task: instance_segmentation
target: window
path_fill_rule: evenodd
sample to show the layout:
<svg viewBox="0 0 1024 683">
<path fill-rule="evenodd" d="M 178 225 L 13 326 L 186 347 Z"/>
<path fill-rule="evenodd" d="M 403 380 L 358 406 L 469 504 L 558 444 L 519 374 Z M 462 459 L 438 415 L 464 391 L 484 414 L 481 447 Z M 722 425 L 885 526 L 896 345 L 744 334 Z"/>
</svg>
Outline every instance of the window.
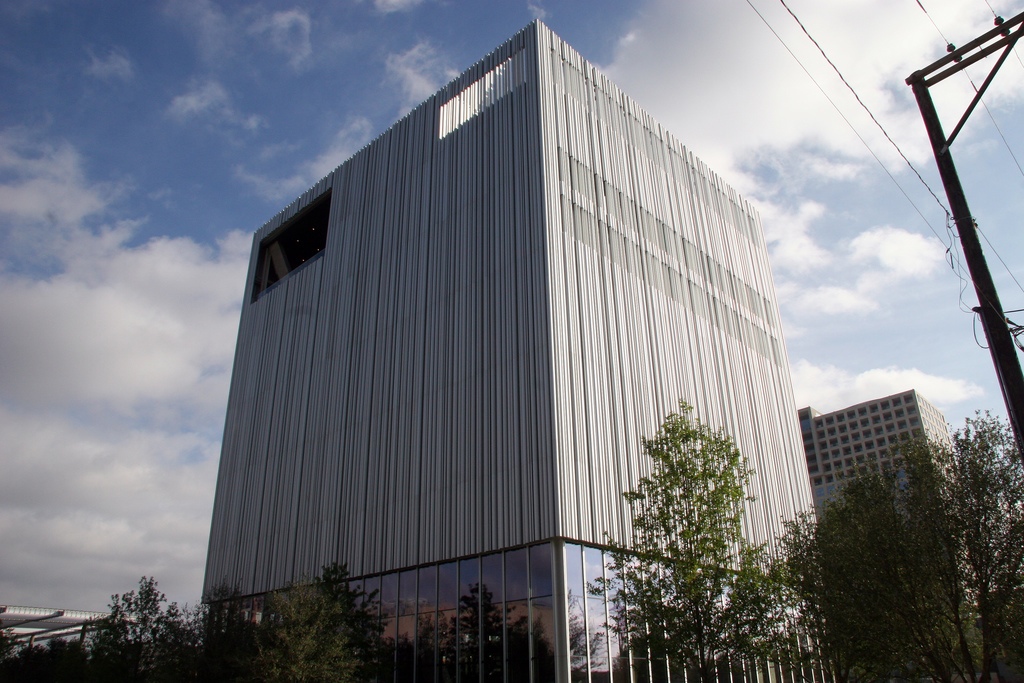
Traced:
<svg viewBox="0 0 1024 683">
<path fill-rule="evenodd" d="M 318 256 L 326 246 L 329 223 L 331 194 L 329 190 L 305 209 L 289 220 L 267 237 L 260 245 L 252 297 L 254 301 L 265 291 L 303 265 Z"/>
</svg>

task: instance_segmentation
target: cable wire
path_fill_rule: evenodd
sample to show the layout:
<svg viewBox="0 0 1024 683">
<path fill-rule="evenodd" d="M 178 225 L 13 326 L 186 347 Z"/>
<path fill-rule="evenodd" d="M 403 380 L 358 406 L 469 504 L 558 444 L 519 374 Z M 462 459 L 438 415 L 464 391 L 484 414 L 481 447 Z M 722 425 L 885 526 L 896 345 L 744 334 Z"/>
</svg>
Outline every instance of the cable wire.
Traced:
<svg viewBox="0 0 1024 683">
<path fill-rule="evenodd" d="M 815 46 L 843 83 L 850 91 L 856 100 L 914 173 L 939 205 L 948 214 L 949 210 L 910 161 L 867 106 L 853 87 L 846 79 L 838 68 L 825 52 L 821 46 L 813 37 L 801 21 L 784 0 L 778 0 L 796 22 L 807 37 Z"/>
<path fill-rule="evenodd" d="M 975 227 L 982 236 L 991 249 L 1019 289 L 1024 293 L 1024 288 L 1014 275 L 1006 263 L 993 245 L 985 233 L 979 227 Z"/>
<path fill-rule="evenodd" d="M 1002 140 L 1004 145 L 1022 177 L 1024 177 L 1024 170 L 1007 140 L 993 114 L 982 97 L 980 102 L 988 115 L 995 129 Z M 1019 289 L 1024 293 L 1024 289 L 999 252 L 975 221 L 975 229 L 985 240 L 992 252 L 997 258 Z M 919 8 L 923 11 L 945 43 L 952 47 L 939 27 L 932 18 L 920 0 L 915 0 Z M 964 70 L 964 73 L 976 94 L 979 90 L 968 72 Z M 988 0 L 984 0 L 997 20 L 997 25 L 1001 22 Z"/>
<path fill-rule="evenodd" d="M 878 127 L 922 183 L 928 190 L 939 205 L 946 212 L 947 228 L 951 217 L 951 213 L 942 202 L 898 146 L 871 111 L 859 96 L 856 91 L 843 75 L 835 64 L 828 56 L 819 43 L 815 40 L 806 27 L 784 0 L 779 0 L 782 5 L 798 25 L 806 36 L 815 46 L 829 65 L 831 66 L 845 86 L 848 88 L 862 108 L 866 111 L 872 120 Z M 800 62 L 778 34 L 771 27 L 762 15 L 753 6 L 749 0 L 747 0 L 748 4 L 752 7 L 765 24 L 769 26 L 773 33 L 779 39 L 809 77 L 810 75 L 806 68 Z M 954 267 L 953 269 L 961 282 L 961 305 L 962 303 L 962 296 L 966 283 L 962 273 L 959 268 Z M 950 256 L 952 266 L 954 260 L 958 263 L 960 259 L 953 259 L 956 252 L 952 249 L 952 242 L 947 248 L 947 252 Z M 927 220 L 924 220 L 935 235 L 945 244 L 945 242 L 938 234 Z M 924 11 L 926 15 L 928 14 L 919 0 L 916 0 L 919 7 Z M 896 181 L 882 163 L 883 168 L 889 176 L 894 182 Z M 852 126 L 847 118 L 840 112 L 847 124 Z M 947 49 L 951 50 L 954 49 L 947 41 Z M 835 103 L 826 95 L 826 97 L 835 108 Z M 863 139 L 858 133 L 858 138 L 867 146 Z M 811 77 L 820 90 L 821 86 Z M 972 216 L 971 221 L 975 226 L 977 225 Z M 878 160 L 878 158 L 872 151 L 872 155 Z M 973 278 L 969 277 L 969 281 L 973 283 Z M 988 306 L 992 306 L 992 302 L 988 302 Z M 939 30 L 940 37 L 942 35 L 941 30 Z M 977 288 L 975 285 L 975 290 L 977 293 Z"/>
<path fill-rule="evenodd" d="M 918 214 L 932 233 L 946 248 L 946 254 L 949 255 L 951 269 L 960 281 L 960 292 L 959 301 L 960 307 L 964 309 L 963 294 L 971 278 L 965 278 L 956 247 L 957 240 L 951 237 L 948 244 L 942 237 L 903 187 L 877 155 L 830 96 L 826 92 L 788 45 L 750 0 L 746 2 L 787 51 L 835 110 Z M 950 212 L 906 157 L 854 91 L 854 95 L 896 149 L 900 155 L 944 211 L 946 219 L 947 234 L 951 234 L 950 225 L 952 217 Z M 816 41 L 812 38 L 799 20 L 787 6 L 790 13 L 829 63 L 832 64 Z M 852 92 L 852 87 L 843 79 Z M 833 68 L 838 72 L 833 63 Z"/>
<path fill-rule="evenodd" d="M 942 241 L 941 237 L 921 210 L 857 130 L 835 102 L 826 92 L 805 66 L 750 0 L 745 0 L 765 25 L 779 41 L 808 77 L 860 141 L 890 179 L 897 187 L 932 232 Z M 951 214 L 932 191 L 932 195 L 938 201 L 948 218 Z"/>
</svg>

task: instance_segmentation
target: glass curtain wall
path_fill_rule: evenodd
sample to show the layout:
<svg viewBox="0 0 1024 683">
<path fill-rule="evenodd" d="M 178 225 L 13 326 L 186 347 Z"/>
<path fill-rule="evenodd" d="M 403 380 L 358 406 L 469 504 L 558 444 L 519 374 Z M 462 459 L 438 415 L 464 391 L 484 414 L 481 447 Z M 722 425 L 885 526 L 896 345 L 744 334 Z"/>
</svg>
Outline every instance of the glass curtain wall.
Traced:
<svg viewBox="0 0 1024 683">
<path fill-rule="evenodd" d="M 382 680 L 401 683 L 556 683 L 554 548 L 550 542 L 537 545 L 362 579 L 352 584 L 369 594 L 377 590 L 371 610 L 378 615 L 388 654 Z"/>
</svg>

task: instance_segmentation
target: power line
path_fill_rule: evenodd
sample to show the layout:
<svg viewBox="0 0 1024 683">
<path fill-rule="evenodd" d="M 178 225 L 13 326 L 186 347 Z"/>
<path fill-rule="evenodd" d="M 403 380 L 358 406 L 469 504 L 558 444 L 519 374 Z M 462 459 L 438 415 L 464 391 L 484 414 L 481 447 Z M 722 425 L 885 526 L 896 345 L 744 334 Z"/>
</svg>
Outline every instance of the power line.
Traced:
<svg viewBox="0 0 1024 683">
<path fill-rule="evenodd" d="M 997 122 L 992 112 L 983 98 L 980 98 L 980 103 L 985 110 L 1004 145 L 1022 177 L 1024 177 L 1024 170 Z M 926 16 L 946 45 L 946 49 L 951 52 L 955 49 L 954 45 L 950 42 L 920 0 L 915 0 L 916 4 Z M 1002 18 L 998 15 L 987 0 L 985 0 L 995 19 L 995 25 L 998 26 L 1003 23 Z M 968 72 L 964 69 L 963 73 L 970 83 L 975 93 L 979 90 Z"/>
<path fill-rule="evenodd" d="M 899 154 L 943 210 L 949 214 L 949 210 L 944 204 L 881 124 L 856 91 L 846 79 L 838 68 L 825 52 L 821 46 L 813 37 L 801 21 L 784 0 L 778 0 L 796 22 L 807 37 L 815 46 L 843 83 L 850 91 L 860 105 L 867 113 L 871 119 Z"/>
<path fill-rule="evenodd" d="M 979 96 L 979 100 L 989 117 L 995 129 L 1002 140 L 1004 145 L 1022 177 L 1024 177 L 1024 171 L 1014 152 L 984 99 Z M 975 221 L 976 230 L 982 235 L 992 252 L 997 258 L 1019 289 L 1024 293 L 1024 289 L 1001 255 Z M 928 18 L 940 36 L 947 45 L 947 50 L 951 51 L 956 48 L 947 39 L 939 27 L 928 12 L 920 0 L 915 0 L 917 5 Z M 995 25 L 999 27 L 1003 22 L 1002 18 L 994 10 L 988 0 L 984 0 L 995 17 Z M 977 95 L 978 89 L 971 76 L 964 69 L 964 73 Z"/>
<path fill-rule="evenodd" d="M 1024 293 L 1024 288 L 1014 275 L 1009 267 L 995 248 L 985 233 L 979 227 L 975 227 L 982 236 L 991 249 L 1019 289 Z"/>
<path fill-rule="evenodd" d="M 958 253 L 956 249 L 956 240 L 951 237 L 948 244 L 938 232 L 904 188 L 878 156 L 844 113 L 788 45 L 750 0 L 746 0 L 747 3 L 814 84 L 851 130 L 916 212 L 935 237 L 946 247 L 946 253 L 949 257 L 951 269 L 960 281 L 959 305 L 964 310 L 963 295 L 969 279 L 964 277 Z M 926 188 L 945 213 L 947 233 L 951 233 L 949 226 L 951 219 L 950 212 L 884 129 L 840 73 L 840 77 L 879 127 L 896 150 Z M 790 13 L 830 64 L 832 63 L 790 9 Z M 839 73 L 833 64 L 833 68 Z"/>
</svg>

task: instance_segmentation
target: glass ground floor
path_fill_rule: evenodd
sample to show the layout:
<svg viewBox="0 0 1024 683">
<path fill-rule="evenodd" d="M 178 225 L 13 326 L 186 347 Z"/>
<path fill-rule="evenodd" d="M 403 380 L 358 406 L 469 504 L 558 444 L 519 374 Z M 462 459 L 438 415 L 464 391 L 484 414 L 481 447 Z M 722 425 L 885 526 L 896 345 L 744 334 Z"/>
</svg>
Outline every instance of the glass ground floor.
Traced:
<svg viewBox="0 0 1024 683">
<path fill-rule="evenodd" d="M 554 538 L 548 542 L 357 579 L 354 585 L 375 596 L 370 607 L 379 617 L 392 668 L 385 678 L 388 683 L 672 683 L 685 680 L 683 673 L 671 671 L 665 659 L 627 650 L 609 625 L 615 617 L 616 601 L 600 580 L 608 578 L 609 555 L 601 549 Z M 800 678 L 777 667 L 722 667 L 719 678 L 722 683 L 745 681 L 780 683 Z"/>
</svg>

